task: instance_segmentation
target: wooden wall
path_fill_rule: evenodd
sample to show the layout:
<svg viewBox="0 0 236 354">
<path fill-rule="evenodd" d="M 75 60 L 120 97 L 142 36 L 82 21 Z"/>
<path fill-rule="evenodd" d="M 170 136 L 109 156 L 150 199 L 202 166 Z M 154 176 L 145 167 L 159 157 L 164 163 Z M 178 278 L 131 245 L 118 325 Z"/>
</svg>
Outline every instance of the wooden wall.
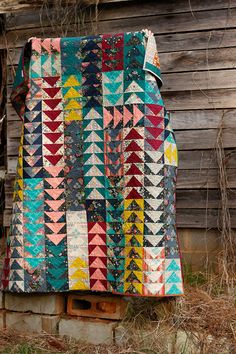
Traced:
<svg viewBox="0 0 236 354">
<path fill-rule="evenodd" d="M 132 31 L 148 28 L 155 34 L 160 57 L 164 82 L 162 93 L 167 108 L 171 114 L 171 122 L 175 132 L 179 150 L 179 165 L 177 189 L 177 221 L 179 228 L 217 228 L 218 222 L 220 194 L 219 189 L 219 171 L 215 155 L 216 140 L 219 133 L 219 127 L 222 122 L 223 129 L 222 134 L 226 157 L 224 162 L 227 168 L 228 182 L 230 188 L 229 195 L 229 205 L 232 217 L 232 226 L 236 228 L 236 200 L 235 196 L 236 186 L 236 53 L 236 0 L 227 0 L 154 0 L 132 1 L 124 0 L 100 4 L 98 11 L 97 33 Z M 0 49 L 8 48 L 8 84 L 10 89 L 12 82 L 12 73 L 18 60 L 21 47 L 30 36 L 55 36 L 55 32 L 50 25 L 48 18 L 40 16 L 39 11 L 27 10 L 7 15 L 7 35 L 0 37 Z M 9 219 L 11 204 L 12 188 L 21 123 L 9 103 L 7 109 L 7 177 L 5 186 L 6 196 L 5 225 L 9 225 Z M 88 34 L 91 30 L 87 23 L 86 30 L 82 30 L 81 34 Z M 78 34 L 70 31 L 66 34 L 72 36 Z"/>
</svg>

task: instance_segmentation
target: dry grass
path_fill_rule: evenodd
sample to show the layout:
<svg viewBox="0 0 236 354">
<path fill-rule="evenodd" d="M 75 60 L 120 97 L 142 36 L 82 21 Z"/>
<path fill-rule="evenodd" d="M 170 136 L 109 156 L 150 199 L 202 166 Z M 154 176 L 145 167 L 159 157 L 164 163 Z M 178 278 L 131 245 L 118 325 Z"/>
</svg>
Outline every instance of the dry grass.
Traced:
<svg viewBox="0 0 236 354">
<path fill-rule="evenodd" d="M 87 345 L 82 343 L 77 343 L 73 340 L 60 338 L 45 334 L 39 335 L 23 335 L 14 333 L 10 331 L 2 332 L 0 336 L 0 352 L 7 354 L 44 354 L 56 353 L 79 354 L 172 354 L 232 354 L 236 352 L 236 319 L 235 294 L 230 294 L 219 286 L 220 280 L 215 275 L 203 282 L 195 286 L 186 285 L 185 296 L 177 299 L 130 299 L 126 316 L 120 325 L 120 345 L 98 346 Z"/>
</svg>

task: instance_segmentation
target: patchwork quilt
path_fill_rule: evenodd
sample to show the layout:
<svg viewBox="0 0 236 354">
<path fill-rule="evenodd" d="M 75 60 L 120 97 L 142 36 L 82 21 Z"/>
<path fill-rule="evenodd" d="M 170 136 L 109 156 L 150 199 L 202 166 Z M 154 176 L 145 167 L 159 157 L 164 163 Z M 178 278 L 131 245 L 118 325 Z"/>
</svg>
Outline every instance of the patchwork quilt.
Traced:
<svg viewBox="0 0 236 354">
<path fill-rule="evenodd" d="M 2 278 L 2 288 L 8 291 L 29 293 L 36 292 L 96 291 L 139 296 L 170 296 L 183 294 L 182 274 L 176 228 L 175 192 L 178 157 L 175 137 L 160 92 L 162 81 L 155 39 L 151 32 L 143 31 L 70 38 L 31 38 L 22 51 L 11 97 L 12 103 L 22 120 L 22 129 L 13 199 L 12 218 Z"/>
</svg>

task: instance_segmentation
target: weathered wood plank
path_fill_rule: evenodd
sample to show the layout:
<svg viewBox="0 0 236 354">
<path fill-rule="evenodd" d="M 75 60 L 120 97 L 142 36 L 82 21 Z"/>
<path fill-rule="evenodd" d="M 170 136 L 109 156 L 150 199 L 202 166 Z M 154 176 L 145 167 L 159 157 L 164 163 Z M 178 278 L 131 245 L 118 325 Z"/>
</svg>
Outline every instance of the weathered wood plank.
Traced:
<svg viewBox="0 0 236 354">
<path fill-rule="evenodd" d="M 236 128 L 236 110 L 232 109 L 226 110 L 216 109 L 214 110 L 207 110 L 171 111 L 170 114 L 170 121 L 172 126 L 174 130 L 205 129 L 216 129 L 222 124 L 222 128 Z"/>
<path fill-rule="evenodd" d="M 203 71 L 199 71 L 183 73 L 173 73 L 163 74 L 163 80 L 164 84 L 163 85 L 162 92 L 174 91 L 197 90 L 220 89 L 236 88 L 236 72 L 235 68 L 230 70 L 225 70 Z"/>
<path fill-rule="evenodd" d="M 203 170 L 178 170 L 177 187 L 179 189 L 200 189 L 204 188 L 209 189 L 215 189 L 219 187 L 218 178 L 218 170 L 211 169 L 207 169 Z M 229 188 L 236 188 L 236 171 L 233 169 L 228 169 L 227 171 L 227 175 L 229 184 Z"/>
<path fill-rule="evenodd" d="M 216 209 L 206 209 L 208 210 L 200 209 L 178 209 L 177 212 L 177 226 L 180 227 L 206 228 L 216 228 L 218 224 L 218 219 L 219 219 L 218 215 L 219 211 Z M 231 218 L 231 227 L 234 228 L 236 227 L 236 210 L 231 208 L 230 212 Z"/>
<path fill-rule="evenodd" d="M 220 199 L 219 190 L 215 189 L 211 190 L 181 190 L 177 189 L 177 209 L 196 209 L 219 208 L 221 204 Z M 236 190 L 231 190 L 229 193 L 229 197 L 228 204 L 229 208 L 236 208 Z M 13 191 L 7 191 L 5 194 L 5 209 L 11 209 L 12 203 Z"/>
<path fill-rule="evenodd" d="M 236 108 L 236 89 L 216 89 L 214 90 L 206 90 L 184 91 L 169 91 L 167 92 L 161 91 L 167 109 L 171 111 L 175 111 L 207 109 L 225 109 Z M 11 89 L 9 87 L 8 94 Z"/>
<path fill-rule="evenodd" d="M 33 10 L 32 9 L 36 10 L 44 4 L 45 6 L 45 2 L 42 0 L 30 0 L 32 1 L 24 0 L 26 1 L 18 0 L 2 0 L 0 6 L 0 13 L 9 13 L 23 11 L 29 9 Z M 131 1 L 129 0 L 100 0 L 98 1 L 102 4 L 111 3 L 124 2 Z M 81 0 L 80 5 L 88 6 L 91 5 L 96 4 L 96 0 L 87 0 L 85 1 Z M 74 4 L 78 4 L 78 1 L 74 0 L 64 0 L 60 2 L 62 6 L 65 5 L 71 4 L 73 6 Z M 55 7 L 55 1 L 53 0 L 47 0 L 47 5 L 50 6 L 54 5 Z"/>
<path fill-rule="evenodd" d="M 218 131 L 217 129 L 203 129 L 199 130 L 176 130 L 175 133 L 177 144 L 179 150 L 194 150 L 211 149 L 215 148 L 216 144 L 217 137 Z M 225 148 L 234 148 L 236 145 L 236 128 L 224 128 L 223 131 L 223 144 Z M 11 121 L 7 123 L 8 129 L 8 137 L 10 143 L 14 138 L 18 141 L 20 137 L 21 129 L 22 124 L 20 120 L 16 121 Z"/>
<path fill-rule="evenodd" d="M 204 50 L 214 49 L 236 47 L 236 29 L 228 29 L 226 30 L 209 30 L 197 32 L 178 33 L 164 34 L 157 33 L 156 35 L 157 45 L 159 53 L 166 52 L 175 52 L 191 50 L 192 51 L 199 50 L 203 49 Z M 28 38 L 31 38 L 30 31 L 25 36 L 13 41 L 7 41 L 7 48 L 15 48 L 22 47 Z M 5 39 L 0 36 L 0 50 L 6 47 Z M 48 36 L 50 36 L 50 31 L 48 31 Z M 73 33 L 68 33 L 69 36 Z M 51 30 L 51 37 L 53 32 Z M 44 36 L 42 32 L 40 35 Z M 74 35 L 78 35 L 78 33 Z"/>
<path fill-rule="evenodd" d="M 18 151 L 19 147 L 20 138 L 16 139 L 17 138 L 11 139 L 12 138 L 7 138 L 7 156 L 14 156 L 18 155 Z"/>
<path fill-rule="evenodd" d="M 177 208 L 187 209 L 218 208 L 220 204 L 219 195 L 219 191 L 217 190 L 177 190 Z M 13 192 L 5 192 L 5 209 L 10 209 L 12 206 L 12 202 Z M 233 198 L 231 197 L 229 201 L 229 207 L 236 208 L 236 192 L 232 193 Z"/>
<path fill-rule="evenodd" d="M 236 54 L 236 48 L 229 48 L 207 49 L 202 50 L 188 50 L 169 53 L 159 53 L 160 60 L 162 73 L 179 72 L 191 71 L 204 70 L 231 69 L 236 68 L 236 64 L 234 58 Z"/>
<path fill-rule="evenodd" d="M 215 109 L 219 108 L 220 109 L 224 108 L 227 109 L 232 108 L 236 108 L 236 89 L 218 89 L 216 90 L 204 90 L 188 91 L 166 92 L 162 92 L 162 93 L 167 109 L 176 111 L 179 110 L 184 110 Z"/>
<path fill-rule="evenodd" d="M 216 161 L 215 152 L 211 150 L 187 150 L 185 151 L 179 151 L 178 156 L 179 154 L 179 163 L 178 170 L 190 170 L 213 169 L 218 169 Z M 236 149 L 225 149 L 226 159 L 226 165 L 228 169 L 232 168 L 236 168 Z M 8 173 L 15 173 L 17 164 L 17 156 L 7 156 L 7 169 Z"/>
<path fill-rule="evenodd" d="M 159 53 L 164 52 L 168 52 L 185 51 L 189 50 L 193 51 L 203 49 L 203 50 L 216 49 L 226 47 L 236 47 L 236 29 L 232 29 L 220 30 L 211 30 L 196 32 L 179 33 L 163 34 L 156 33 L 157 45 Z"/>
<path fill-rule="evenodd" d="M 221 205 L 220 198 L 220 194 L 218 189 L 206 190 L 181 190 L 177 189 L 177 209 L 198 209 L 219 208 Z M 236 208 L 236 190 L 230 190 L 228 198 L 228 208 Z"/>
<path fill-rule="evenodd" d="M 163 83 L 162 90 L 163 93 L 173 91 L 188 91 L 202 90 L 223 89 L 236 88 L 236 69 L 232 69 L 228 70 L 201 71 L 190 72 L 180 73 L 166 73 L 162 75 L 163 79 Z M 13 81 L 14 75 L 16 68 L 15 66 L 8 66 L 8 84 L 11 85 Z M 11 92 L 11 88 L 9 85 L 9 89 Z"/>
<path fill-rule="evenodd" d="M 20 119 L 20 118 L 16 112 L 14 108 L 13 108 L 11 103 L 7 103 L 6 105 L 7 119 L 8 122 L 13 121 L 11 122 L 15 121 L 19 121 Z"/>
<path fill-rule="evenodd" d="M 200 209 L 177 209 L 177 227 L 208 228 L 215 228 L 218 224 L 218 213 L 219 213 L 218 209 L 206 209 L 208 210 Z M 8 227 L 10 226 L 11 213 L 11 209 L 5 209 L 4 214 L 3 226 Z M 231 225 L 234 229 L 236 226 L 236 212 L 235 208 L 230 210 L 231 218 Z"/>
<path fill-rule="evenodd" d="M 125 29 L 127 31 L 136 31 L 141 29 L 139 28 L 149 28 L 154 34 L 164 34 L 180 32 L 188 32 L 204 30 L 225 29 L 234 27 L 236 19 L 236 8 L 232 8 L 229 14 L 227 9 L 194 12 L 196 13 L 192 16 L 191 12 L 187 13 L 182 13 L 170 15 L 162 15 L 146 16 L 103 21 L 98 22 L 97 27 L 97 33 L 117 33 L 121 32 Z M 8 47 L 21 46 L 28 38 L 32 37 L 51 36 L 53 32 L 51 27 L 39 28 L 35 27 L 30 29 L 10 31 L 6 34 L 6 39 L 8 43 Z M 86 26 L 81 28 L 81 34 L 84 31 L 89 32 L 88 23 Z M 5 47 L 5 39 L 1 37 L 0 40 L 0 46 Z M 78 35 L 79 34 L 68 32 L 68 36 Z"/>
<path fill-rule="evenodd" d="M 177 208 L 188 209 L 200 209 L 215 208 L 219 208 L 220 204 L 220 197 L 219 190 L 215 189 L 209 190 L 200 190 L 202 189 L 196 190 L 184 190 L 178 189 L 176 195 L 176 204 Z M 236 202 L 232 202 L 234 208 L 236 206 Z"/>
<path fill-rule="evenodd" d="M 220 49 L 198 50 L 192 51 L 188 50 L 169 53 L 159 53 L 160 60 L 161 64 L 162 73 L 179 72 L 193 71 L 200 70 L 204 70 L 231 69 L 236 69 L 236 62 L 234 59 L 236 56 L 236 48 L 218 48 Z M 20 48 L 10 49 L 8 53 L 8 65 L 17 65 L 18 63 L 21 50 L 21 46 Z"/>
<path fill-rule="evenodd" d="M 156 36 L 157 45 L 159 53 L 165 52 L 167 53 L 191 50 L 192 51 L 204 49 L 203 50 L 217 49 L 225 47 L 232 48 L 236 46 L 236 29 L 228 29 L 226 30 L 210 30 L 198 32 L 176 33 L 166 34 L 162 34 L 158 33 Z M 17 41 L 16 40 L 14 44 L 8 41 L 7 44 L 7 48 L 15 48 L 22 47 L 27 39 L 29 38 L 30 34 L 24 38 Z M 6 43 L 4 39 L 0 37 L 0 49 L 6 48 Z"/>
<path fill-rule="evenodd" d="M 212 2 L 207 2 L 203 0 L 192 0 L 190 4 L 187 0 L 178 0 L 178 6 L 176 6 L 176 1 L 174 0 L 169 1 L 163 0 L 153 1 L 147 0 L 142 3 L 142 16 L 147 16 L 179 13 L 200 11 L 232 8 L 236 7 L 236 0 L 231 0 L 230 5 L 227 0 L 219 0 Z M 63 11 L 47 8 L 47 17 L 43 10 L 39 11 L 32 12 L 32 8 L 23 12 L 17 13 L 7 17 L 7 30 L 22 28 L 40 26 L 41 22 L 45 26 L 49 24 L 48 17 L 53 18 L 58 17 L 64 13 Z M 98 20 L 100 21 L 134 17 L 137 17 L 137 1 L 116 1 L 115 8 L 112 0 L 109 2 L 100 0 L 100 4 L 98 6 Z M 75 6 L 71 6 L 72 10 L 71 13 L 73 14 L 75 10 L 72 8 Z M 40 6 L 40 1 L 36 4 Z M 1 5 L 0 7 L 0 13 L 1 11 Z"/>
<path fill-rule="evenodd" d="M 218 171 L 213 169 L 191 170 L 181 170 L 181 168 L 178 172 L 177 185 L 177 189 L 200 189 L 204 188 L 209 189 L 216 189 L 219 187 L 218 182 Z M 236 169 L 227 169 L 227 175 L 229 184 L 229 188 L 236 188 Z M 8 186 L 13 183 L 14 175 L 10 175 L 7 182 L 5 187 L 7 192 L 9 192 Z"/>
<path fill-rule="evenodd" d="M 179 164 L 178 169 L 185 170 L 191 170 L 212 169 L 218 169 L 216 157 L 216 152 L 213 150 L 188 150 L 190 151 L 184 150 L 186 151 L 179 151 L 178 156 L 179 154 Z M 236 149 L 225 149 L 225 165 L 228 169 L 232 168 L 236 168 Z"/>
<path fill-rule="evenodd" d="M 177 91 L 195 90 L 199 90 L 229 88 L 236 88 L 236 69 L 228 69 L 226 70 L 218 70 L 210 71 L 206 70 L 202 71 L 187 72 L 181 73 L 163 73 L 163 81 L 162 92 Z M 11 91 L 11 86 L 13 83 L 17 65 L 9 65 L 7 68 L 7 78 L 9 91 Z"/>
<path fill-rule="evenodd" d="M 205 130 L 193 130 L 175 131 L 175 135 L 177 143 L 179 150 L 185 150 L 212 149 L 216 147 L 216 145 L 218 130 L 216 129 L 209 129 Z M 227 128 L 223 130 L 222 139 L 223 137 L 223 144 L 225 148 L 234 148 L 236 145 L 236 128 Z"/>
<path fill-rule="evenodd" d="M 222 128 L 236 128 L 236 109 L 224 109 L 226 110 L 218 109 L 213 110 L 197 110 L 175 111 L 170 111 L 170 119 L 171 125 L 174 130 L 179 130 L 202 129 L 217 129 L 222 122 Z M 17 121 L 18 126 L 18 130 L 21 122 L 19 117 L 10 103 L 6 104 L 7 114 L 7 118 L 8 122 L 13 121 Z M 12 122 L 11 124 L 16 124 Z"/>
</svg>

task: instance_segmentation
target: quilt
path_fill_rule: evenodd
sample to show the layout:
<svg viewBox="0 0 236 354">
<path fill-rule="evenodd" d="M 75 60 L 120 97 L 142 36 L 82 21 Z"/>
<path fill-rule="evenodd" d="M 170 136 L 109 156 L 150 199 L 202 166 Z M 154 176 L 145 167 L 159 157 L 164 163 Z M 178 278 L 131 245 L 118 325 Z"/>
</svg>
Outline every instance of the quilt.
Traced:
<svg viewBox="0 0 236 354">
<path fill-rule="evenodd" d="M 2 278 L 2 286 L 6 291 L 27 293 L 39 292 L 96 291 L 138 296 L 175 296 L 183 294 L 182 272 L 176 227 L 176 180 L 178 157 L 176 142 L 169 117 L 160 92 L 162 80 L 155 38 L 151 31 L 142 31 L 69 38 L 31 38 L 25 45 L 22 51 L 11 96 L 12 104 L 22 120 L 22 128 L 14 190 L 12 217 Z"/>
</svg>

